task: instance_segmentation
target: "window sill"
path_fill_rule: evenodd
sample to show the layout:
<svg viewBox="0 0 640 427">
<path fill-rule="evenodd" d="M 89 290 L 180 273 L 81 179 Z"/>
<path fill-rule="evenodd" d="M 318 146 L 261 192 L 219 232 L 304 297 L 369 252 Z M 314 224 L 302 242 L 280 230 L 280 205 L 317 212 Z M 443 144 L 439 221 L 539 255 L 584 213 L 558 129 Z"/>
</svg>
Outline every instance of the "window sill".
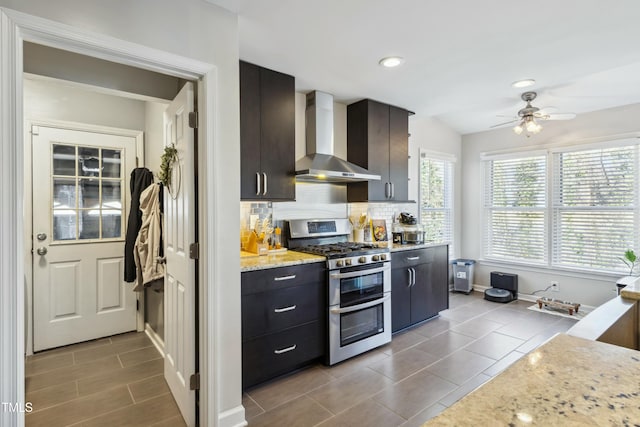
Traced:
<svg viewBox="0 0 640 427">
<path fill-rule="evenodd" d="M 615 273 L 580 269 L 582 270 L 568 268 L 534 265 L 515 261 L 511 261 L 490 259 L 479 259 L 478 262 L 481 265 L 500 267 L 509 267 L 516 268 L 520 270 L 533 272 L 537 273 L 548 274 L 552 273 L 557 275 L 603 281 L 609 282 L 614 281 L 626 274 L 622 273 Z"/>
</svg>

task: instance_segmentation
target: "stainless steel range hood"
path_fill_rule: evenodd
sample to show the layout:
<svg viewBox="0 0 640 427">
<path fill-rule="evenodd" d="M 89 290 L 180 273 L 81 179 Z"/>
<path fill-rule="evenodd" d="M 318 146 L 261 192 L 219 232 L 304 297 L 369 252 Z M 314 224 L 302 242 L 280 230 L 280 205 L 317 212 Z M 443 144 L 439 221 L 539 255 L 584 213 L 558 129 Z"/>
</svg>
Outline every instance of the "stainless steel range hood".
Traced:
<svg viewBox="0 0 640 427">
<path fill-rule="evenodd" d="M 381 176 L 373 174 L 361 167 L 334 156 L 333 119 L 333 99 L 332 95 L 318 91 L 307 94 L 306 111 L 306 145 L 307 155 L 296 162 L 296 180 L 306 182 L 322 182 L 343 183 L 376 180 L 380 180 Z"/>
</svg>

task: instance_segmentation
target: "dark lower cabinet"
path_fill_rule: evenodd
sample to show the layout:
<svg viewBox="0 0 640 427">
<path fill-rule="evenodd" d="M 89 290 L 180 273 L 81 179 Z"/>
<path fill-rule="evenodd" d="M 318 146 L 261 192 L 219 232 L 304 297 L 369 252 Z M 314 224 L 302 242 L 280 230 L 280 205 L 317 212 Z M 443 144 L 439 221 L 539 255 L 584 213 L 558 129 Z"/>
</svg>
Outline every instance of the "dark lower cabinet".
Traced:
<svg viewBox="0 0 640 427">
<path fill-rule="evenodd" d="M 243 388 L 245 389 L 275 377 L 292 371 L 310 362 L 324 357 L 326 342 L 326 270 L 323 263 L 310 264 L 241 273 L 242 295 L 242 354 Z"/>
<path fill-rule="evenodd" d="M 395 332 L 435 316 L 441 311 L 448 308 L 448 246 L 444 245 L 428 248 L 394 252 L 392 258 L 392 331 Z"/>
</svg>

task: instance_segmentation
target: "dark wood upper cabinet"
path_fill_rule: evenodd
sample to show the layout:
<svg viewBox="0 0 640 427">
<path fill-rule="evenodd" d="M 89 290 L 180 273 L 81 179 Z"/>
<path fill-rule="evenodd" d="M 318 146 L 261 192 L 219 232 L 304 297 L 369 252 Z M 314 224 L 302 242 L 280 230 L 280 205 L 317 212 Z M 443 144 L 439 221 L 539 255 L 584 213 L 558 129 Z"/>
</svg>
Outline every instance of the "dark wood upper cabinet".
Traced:
<svg viewBox="0 0 640 427">
<path fill-rule="evenodd" d="M 380 175 L 382 180 L 354 183 L 350 183 L 347 188 L 348 202 L 354 202 L 371 201 L 376 202 L 383 201 L 408 202 L 408 111 L 403 109 L 371 100 L 366 99 L 347 106 L 347 160 L 368 169 L 371 173 Z"/>
<path fill-rule="evenodd" d="M 241 200 L 295 200 L 295 82 L 294 77 L 242 61 L 240 61 L 240 126 L 241 148 Z"/>
</svg>

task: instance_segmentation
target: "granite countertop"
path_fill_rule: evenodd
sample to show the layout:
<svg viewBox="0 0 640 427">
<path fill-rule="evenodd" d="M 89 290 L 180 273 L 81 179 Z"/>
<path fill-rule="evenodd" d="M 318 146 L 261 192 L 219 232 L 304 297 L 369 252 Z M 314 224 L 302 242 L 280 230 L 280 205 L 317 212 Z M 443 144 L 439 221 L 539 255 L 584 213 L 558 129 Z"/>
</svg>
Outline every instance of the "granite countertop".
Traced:
<svg viewBox="0 0 640 427">
<path fill-rule="evenodd" d="M 621 289 L 620 294 L 623 298 L 635 300 L 640 300 L 640 277 L 634 277 L 630 276 L 624 278 L 629 284 L 625 287 Z"/>
<path fill-rule="evenodd" d="M 418 249 L 448 245 L 448 243 L 444 243 L 440 242 L 440 243 L 427 242 L 420 244 L 400 244 L 390 243 L 389 246 L 391 252 L 395 252 L 402 251 Z"/>
<path fill-rule="evenodd" d="M 314 255 L 293 251 L 287 251 L 283 253 L 258 256 L 254 254 L 245 255 L 241 252 L 240 264 L 241 268 L 241 272 L 260 270 L 288 266 L 302 264 L 321 262 L 325 262 L 326 258 L 323 256 Z"/>
<path fill-rule="evenodd" d="M 424 426 L 494 425 L 515 426 L 535 425 L 544 426 L 564 425 L 579 426 L 617 426 L 636 425 L 640 419 L 640 352 L 600 342 L 588 340 L 563 334 L 559 334 L 509 367 L 503 372 L 428 422 Z"/>
</svg>

